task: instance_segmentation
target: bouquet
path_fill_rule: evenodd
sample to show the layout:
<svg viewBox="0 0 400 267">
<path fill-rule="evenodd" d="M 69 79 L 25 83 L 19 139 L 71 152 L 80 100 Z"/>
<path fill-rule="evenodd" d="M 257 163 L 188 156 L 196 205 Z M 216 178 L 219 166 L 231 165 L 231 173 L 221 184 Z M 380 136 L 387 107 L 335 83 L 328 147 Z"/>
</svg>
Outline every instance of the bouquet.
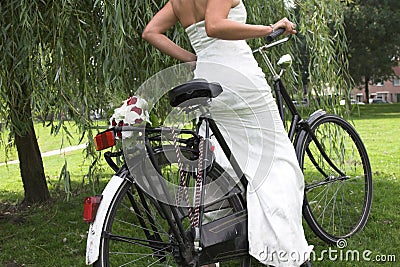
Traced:
<svg viewBox="0 0 400 267">
<path fill-rule="evenodd" d="M 124 101 L 122 106 L 114 110 L 114 113 L 110 119 L 111 127 L 118 126 L 118 127 L 139 125 L 147 122 L 151 124 L 148 109 L 148 103 L 143 99 L 139 97 L 135 96 L 131 96 L 131 97 Z M 117 134 L 119 138 L 126 138 L 131 137 L 132 133 L 130 132 L 118 132 Z"/>
</svg>

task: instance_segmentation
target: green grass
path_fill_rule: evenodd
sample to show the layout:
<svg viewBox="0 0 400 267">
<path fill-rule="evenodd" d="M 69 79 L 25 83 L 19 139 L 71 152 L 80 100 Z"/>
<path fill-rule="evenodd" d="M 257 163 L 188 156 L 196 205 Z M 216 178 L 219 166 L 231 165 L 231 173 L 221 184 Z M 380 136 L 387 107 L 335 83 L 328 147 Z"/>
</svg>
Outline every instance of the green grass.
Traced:
<svg viewBox="0 0 400 267">
<path fill-rule="evenodd" d="M 46 126 L 41 123 L 35 123 L 35 131 L 40 149 L 44 152 L 55 150 L 65 147 L 76 145 L 78 145 L 80 140 L 81 136 L 78 132 L 77 127 L 72 123 L 66 122 L 66 126 L 68 127 L 68 131 L 71 136 L 70 136 L 63 130 L 61 128 L 57 135 L 50 134 L 51 128 Z M 17 153 L 15 147 L 8 147 L 5 145 L 9 132 L 5 131 L 0 133 L 3 141 L 0 145 L 0 163 L 2 162 L 14 160 L 18 158 Z M 8 153 L 6 156 L 6 146 L 8 149 Z M 82 140 L 85 141 L 85 139 Z"/>
<path fill-rule="evenodd" d="M 386 105 L 370 105 L 360 106 L 360 114 L 355 113 L 352 118 L 353 122 L 363 141 L 368 151 L 371 163 L 373 175 L 374 194 L 371 214 L 367 224 L 364 230 L 348 240 L 347 250 L 357 250 L 361 253 L 366 250 L 372 251 L 371 258 L 373 258 L 377 255 L 396 255 L 397 262 L 393 262 L 379 263 L 379 266 L 399 266 L 400 256 L 400 241 L 397 236 L 400 236 L 400 216 L 398 195 L 400 195 L 400 145 L 399 141 L 400 131 L 400 104 L 388 104 Z M 315 237 L 308 227 L 305 227 L 310 243 L 315 245 L 317 256 L 321 255 L 322 251 L 328 249 L 326 245 Z M 371 262 L 361 261 L 342 261 L 339 266 L 374 266 Z M 317 266 L 338 266 L 337 262 L 327 260 L 317 263 Z M 340 256 L 338 251 L 337 255 Z"/>
<path fill-rule="evenodd" d="M 54 198 L 53 202 L 45 206 L 34 206 L 21 211 L 15 209 L 14 205 L 23 199 L 23 189 L 20 181 L 18 165 L 0 166 L 0 243 L 0 266 L 84 266 L 85 258 L 86 232 L 88 227 L 82 220 L 82 202 L 85 195 L 92 194 L 92 187 L 86 182 L 82 185 L 83 176 L 87 173 L 87 163 L 83 165 L 83 156 L 81 151 L 76 151 L 66 155 L 73 182 L 72 186 L 73 194 L 69 202 L 65 201 L 62 190 L 56 190 L 56 185 L 59 173 L 65 160 L 64 156 L 44 157 L 45 170 Z M 394 266 L 399 266 L 400 256 L 400 213 L 399 209 L 400 181 L 400 145 L 399 141 L 400 131 L 400 104 L 391 105 L 370 105 L 360 106 L 360 116 L 354 111 L 352 118 L 354 125 L 361 136 L 368 150 L 374 175 L 374 195 L 371 215 L 364 230 L 348 240 L 348 246 L 342 250 L 342 254 L 349 250 L 358 250 L 361 256 L 363 251 L 370 250 L 372 259 L 377 255 L 395 255 L 397 262 L 376 263 L 363 261 L 340 261 L 340 252 L 331 252 L 339 258 L 335 261 L 331 261 L 326 253 L 324 261 L 315 261 L 314 266 Z M 315 245 L 315 254 L 317 258 L 321 256 L 322 252 L 329 249 L 328 245 L 321 241 L 305 225 L 305 230 L 310 244 Z M 105 168 L 101 179 L 103 186 L 111 174 L 111 169 Z M 40 144 L 43 152 L 43 145 L 49 145 L 49 150 L 60 147 L 59 139 L 54 145 L 51 141 Z M 40 135 L 39 139 L 50 140 L 44 135 Z M 332 246 L 331 251 L 338 248 Z"/>
<path fill-rule="evenodd" d="M 34 206 L 21 210 L 17 209 L 15 205 L 23 201 L 23 187 L 19 172 L 19 164 L 0 165 L 0 266 L 83 266 L 85 261 L 85 250 L 87 225 L 82 220 L 83 196 L 93 194 L 93 187 L 85 176 L 88 172 L 89 160 L 84 160 L 83 150 L 78 150 L 69 153 L 43 158 L 46 177 L 53 199 L 48 205 Z M 50 129 L 38 123 L 35 127 L 39 145 L 42 152 L 61 149 L 59 148 L 78 144 L 80 136 L 72 124 L 70 130 L 72 137 L 69 141 L 62 132 L 55 136 L 50 134 Z M 60 171 L 67 160 L 72 182 L 72 197 L 67 202 L 62 182 L 59 183 Z M 104 185 L 103 178 L 109 179 L 112 173 L 110 169 L 105 169 L 100 178 L 102 186 Z M 8 161 L 16 158 L 15 148 L 11 148 Z M 0 163 L 5 159 L 4 149 L 0 150 Z M 8 134 L 3 132 L 3 136 Z"/>
<path fill-rule="evenodd" d="M 0 233 L 0 266 L 83 266 L 85 261 L 85 252 L 87 224 L 83 222 L 82 217 L 84 196 L 92 194 L 92 188 L 85 177 L 88 167 L 88 162 L 84 163 L 82 151 L 75 151 L 66 155 L 43 158 L 47 180 L 53 196 L 53 200 L 49 205 L 35 206 L 21 210 L 17 210 L 14 205 L 20 202 L 23 198 L 23 190 L 19 175 L 19 166 L 16 164 L 0 167 Z M 72 196 L 68 202 L 66 200 L 63 188 L 58 189 L 58 177 L 65 160 L 67 160 L 72 181 Z M 106 169 L 101 179 L 102 186 L 113 173 Z"/>
</svg>

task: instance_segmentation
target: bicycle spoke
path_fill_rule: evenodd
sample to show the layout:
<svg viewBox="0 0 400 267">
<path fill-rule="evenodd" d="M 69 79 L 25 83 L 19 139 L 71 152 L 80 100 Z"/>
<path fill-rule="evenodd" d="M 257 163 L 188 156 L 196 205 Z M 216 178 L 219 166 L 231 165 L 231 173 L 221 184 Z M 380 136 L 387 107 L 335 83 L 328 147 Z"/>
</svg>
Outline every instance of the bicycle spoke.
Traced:
<svg viewBox="0 0 400 267">
<path fill-rule="evenodd" d="M 122 265 L 119 265 L 120 267 L 127 266 L 140 261 L 148 257 L 152 257 L 155 255 L 153 254 L 148 254 L 141 257 L 126 263 Z M 156 263 L 160 261 L 165 258 L 159 258 L 158 260 L 149 265 L 146 266 L 148 267 L 152 266 Z M 126 255 L 144 255 L 142 254 L 138 254 L 132 253 L 134 254 L 123 254 Z M 166 249 L 162 249 L 157 252 L 160 252 Z M 110 254 L 116 254 L 111 252 L 110 252 Z M 122 254 L 120 253 L 119 253 L 117 254 Z"/>
<path fill-rule="evenodd" d="M 327 210 L 329 206 L 332 201 L 335 200 L 336 196 L 337 193 L 341 186 L 339 186 L 337 190 L 335 190 L 337 191 L 333 193 L 331 198 L 330 198 L 328 202 L 325 202 L 325 206 L 322 213 L 325 214 L 326 208 Z M 328 191 L 326 195 L 326 201 L 328 198 Z"/>
<path fill-rule="evenodd" d="M 171 244 L 166 242 L 163 242 L 156 240 L 149 239 L 151 240 L 124 236 L 112 234 L 107 233 L 110 239 L 111 240 L 116 241 L 120 241 L 128 243 L 136 244 L 151 248 L 158 248 L 159 245 L 160 246 L 171 246 Z M 156 243 L 158 246 L 155 246 Z"/>
<path fill-rule="evenodd" d="M 144 230 L 152 230 L 152 232 L 160 234 L 165 236 L 169 236 L 169 234 L 168 233 L 164 231 L 162 232 L 158 231 L 154 231 L 154 229 L 150 229 L 145 227 L 140 226 L 136 224 L 132 223 L 119 219 L 117 219 L 117 221 L 122 223 L 125 224 Z M 158 229 L 163 229 L 161 225 L 160 224 L 158 225 L 152 224 L 148 222 L 146 222 L 152 226 L 156 227 Z M 134 214 L 137 216 L 144 219 L 144 217 L 137 214 Z"/>
</svg>

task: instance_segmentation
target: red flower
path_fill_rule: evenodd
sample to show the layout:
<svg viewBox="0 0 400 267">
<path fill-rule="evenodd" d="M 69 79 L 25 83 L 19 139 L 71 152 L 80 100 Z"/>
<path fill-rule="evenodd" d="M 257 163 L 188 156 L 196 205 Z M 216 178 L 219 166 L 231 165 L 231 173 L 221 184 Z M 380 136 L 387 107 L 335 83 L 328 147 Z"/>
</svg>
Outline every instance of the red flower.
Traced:
<svg viewBox="0 0 400 267">
<path fill-rule="evenodd" d="M 140 119 L 136 119 L 135 122 L 137 124 L 139 124 L 143 122 L 143 120 L 139 118 Z"/>
<path fill-rule="evenodd" d="M 142 109 L 138 107 L 134 107 L 130 110 L 135 112 L 139 115 L 143 114 L 142 113 Z"/>
<path fill-rule="evenodd" d="M 124 123 L 122 120 L 118 122 L 118 127 L 121 127 L 125 124 Z M 122 138 L 122 132 L 120 131 L 118 131 L 117 134 L 118 137 L 121 138 Z"/>
<path fill-rule="evenodd" d="M 137 98 L 135 97 L 130 97 L 128 100 L 127 105 L 131 105 L 136 104 L 137 100 Z"/>
</svg>

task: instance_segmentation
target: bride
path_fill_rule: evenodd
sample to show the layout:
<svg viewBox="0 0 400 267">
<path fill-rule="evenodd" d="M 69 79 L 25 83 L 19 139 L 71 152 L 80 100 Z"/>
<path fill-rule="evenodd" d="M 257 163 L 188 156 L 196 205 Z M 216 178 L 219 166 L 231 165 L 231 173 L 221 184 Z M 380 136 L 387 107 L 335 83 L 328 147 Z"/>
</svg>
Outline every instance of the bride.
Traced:
<svg viewBox="0 0 400 267">
<path fill-rule="evenodd" d="M 269 25 L 251 25 L 246 23 L 246 11 L 243 0 L 170 0 L 149 22 L 142 35 L 145 40 L 164 53 L 184 62 L 196 62 L 194 74 L 196 78 L 203 78 L 211 82 L 218 82 L 225 90 L 211 103 L 211 114 L 224 136 L 229 139 L 230 148 L 249 182 L 247 190 L 249 253 L 263 264 L 282 267 L 289 266 L 311 266 L 307 260 L 313 248 L 307 244 L 302 225 L 302 206 L 304 190 L 304 180 L 295 155 L 294 149 L 285 131 L 269 86 L 262 71 L 253 56 L 252 51 L 246 43 L 246 39 L 265 37 L 279 28 L 285 28 L 285 34 L 296 34 L 295 25 L 286 18 Z M 178 23 L 183 26 L 189 38 L 195 54 L 177 45 L 163 33 Z M 229 163 L 218 146 L 215 151 L 217 162 L 229 171 Z M 299 257 L 289 257 L 296 254 Z"/>
</svg>

